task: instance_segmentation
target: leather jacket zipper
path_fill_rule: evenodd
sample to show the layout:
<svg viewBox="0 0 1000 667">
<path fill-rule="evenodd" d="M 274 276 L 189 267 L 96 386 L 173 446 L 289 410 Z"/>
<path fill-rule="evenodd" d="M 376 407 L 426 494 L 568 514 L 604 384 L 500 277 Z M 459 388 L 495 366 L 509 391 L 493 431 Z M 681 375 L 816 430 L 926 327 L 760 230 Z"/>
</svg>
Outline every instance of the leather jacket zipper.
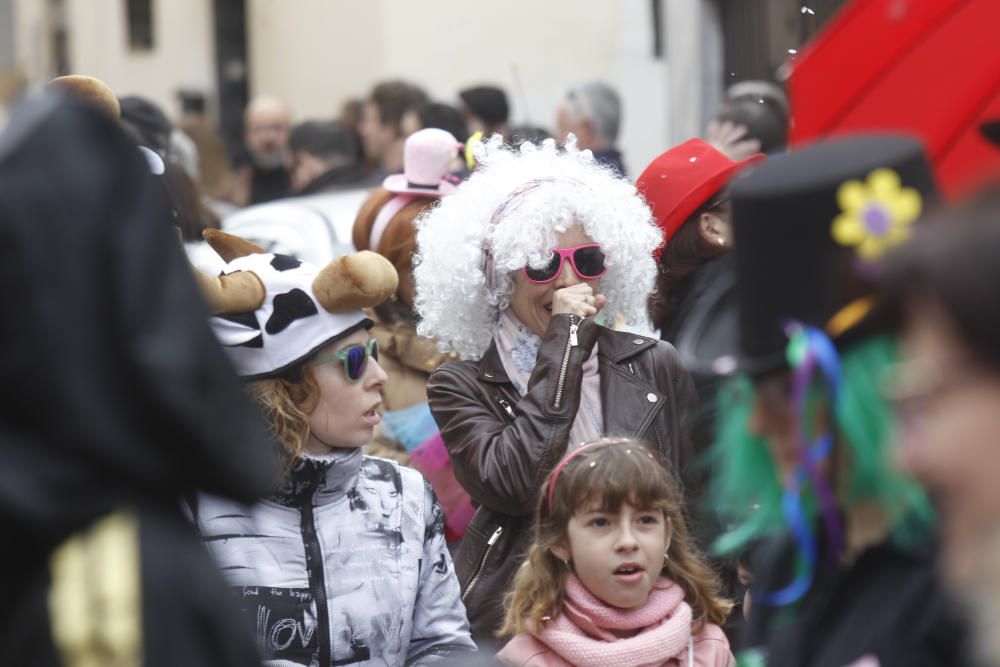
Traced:
<svg viewBox="0 0 1000 667">
<path fill-rule="evenodd" d="M 577 332 L 579 325 L 578 317 L 570 314 L 569 319 L 570 323 L 569 334 L 558 378 L 555 396 L 553 403 L 553 408 L 558 409 L 561 404 L 570 355 L 572 348 L 578 346 Z"/>
<path fill-rule="evenodd" d="M 497 404 L 504 409 L 504 410 L 511 418 L 515 418 L 515 414 L 512 408 L 510 403 L 505 399 L 499 396 L 496 400 Z"/>
<path fill-rule="evenodd" d="M 461 596 L 463 604 L 469 596 L 480 579 L 491 551 L 503 532 L 503 526 L 498 526 L 487 542 L 487 547 L 480 561 L 474 574 L 465 590 Z"/>
</svg>

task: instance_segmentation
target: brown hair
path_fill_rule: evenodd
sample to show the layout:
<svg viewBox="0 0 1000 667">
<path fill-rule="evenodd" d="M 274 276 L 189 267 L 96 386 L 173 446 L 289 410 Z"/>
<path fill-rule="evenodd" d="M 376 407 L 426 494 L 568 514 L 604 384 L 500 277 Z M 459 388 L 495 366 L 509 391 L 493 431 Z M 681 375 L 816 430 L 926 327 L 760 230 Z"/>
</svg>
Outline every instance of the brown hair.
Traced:
<svg viewBox="0 0 1000 667">
<path fill-rule="evenodd" d="M 389 124 L 399 127 L 403 115 L 408 110 L 417 108 L 428 101 L 426 93 L 416 85 L 400 80 L 393 80 L 377 84 L 373 89 L 369 98 L 378 108 L 380 121 L 384 126 Z"/>
<path fill-rule="evenodd" d="M 167 159 L 162 179 L 172 205 L 176 214 L 175 223 L 180 230 L 184 241 L 199 241 L 203 239 L 202 232 L 206 229 L 220 229 L 220 221 L 219 216 L 203 202 L 199 186 L 180 165 Z"/>
<path fill-rule="evenodd" d="M 416 250 L 416 233 L 415 220 L 436 203 L 436 199 L 425 197 L 416 197 L 400 209 L 388 223 L 377 248 L 368 247 L 372 229 L 380 211 L 396 194 L 382 187 L 377 187 L 361 206 L 353 226 L 352 239 L 356 250 L 372 250 L 386 257 L 395 267 L 400 279 L 397 297 L 403 301 L 408 308 L 412 308 L 413 289 L 412 266 L 412 257 Z"/>
<path fill-rule="evenodd" d="M 575 456 L 558 474 L 555 483 L 552 507 L 548 505 L 548 490 L 552 473 L 548 477 L 539 498 L 534 518 L 533 538 L 525 564 L 517 571 L 512 589 L 505 598 L 505 621 L 498 634 L 504 636 L 540 631 L 544 617 L 558 615 L 564 598 L 566 567 L 551 551 L 552 546 L 568 546 L 567 524 L 577 511 L 599 499 L 603 511 L 616 512 L 624 502 L 642 509 L 660 509 L 672 527 L 672 536 L 662 574 L 681 587 L 692 610 L 693 628 L 697 632 L 704 623 L 722 624 L 733 604 L 721 596 L 719 580 L 696 547 L 687 529 L 678 482 L 653 453 L 640 443 L 629 439 L 604 439 Z"/>
<path fill-rule="evenodd" d="M 273 435 L 282 446 L 287 463 L 291 465 L 300 455 L 310 434 L 308 416 L 316 406 L 319 399 L 320 391 L 310 366 L 304 363 L 296 366 L 282 376 L 255 381 L 248 388 L 250 394 L 260 408 L 271 429 Z"/>
<path fill-rule="evenodd" d="M 717 194 L 710 198 L 685 220 L 664 248 L 657 268 L 658 272 L 655 287 L 649 299 L 649 311 L 651 322 L 663 334 L 672 330 L 681 302 L 690 289 L 694 272 L 710 260 L 727 252 L 729 248 L 711 243 L 702 236 L 699 220 L 703 214 L 715 211 L 723 202 Z"/>
</svg>

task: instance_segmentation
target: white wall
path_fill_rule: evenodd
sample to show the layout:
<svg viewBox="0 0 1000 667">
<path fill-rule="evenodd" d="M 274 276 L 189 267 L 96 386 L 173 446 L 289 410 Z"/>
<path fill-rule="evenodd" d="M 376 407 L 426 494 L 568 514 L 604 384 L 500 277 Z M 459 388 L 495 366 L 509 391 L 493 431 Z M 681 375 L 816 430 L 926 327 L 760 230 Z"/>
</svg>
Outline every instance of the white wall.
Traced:
<svg viewBox="0 0 1000 667">
<path fill-rule="evenodd" d="M 345 1 L 341 0 L 247 0 L 247 13 L 249 83 L 251 96 L 262 94 L 276 95 L 290 104 L 296 119 L 334 116 L 345 98 L 364 95 L 381 73 L 385 71 L 381 28 L 382 2 L 378 0 Z"/>
<path fill-rule="evenodd" d="M 332 114 L 347 97 L 364 96 L 376 80 L 400 76 L 421 84 L 434 98 L 453 103 L 460 88 L 479 83 L 496 83 L 510 93 L 513 121 L 553 126 L 556 105 L 570 85 L 588 79 L 602 79 L 616 87 L 623 98 L 625 113 L 620 143 L 630 172 L 634 177 L 650 159 L 667 147 L 669 122 L 667 104 L 667 63 L 652 57 L 651 11 L 648 0 L 584 3 L 573 0 L 509 0 L 503 4 L 481 0 L 424 0 L 415 3 L 398 0 L 368 0 L 362 3 L 337 0 L 296 0 L 294 13 L 273 0 L 249 0 L 251 93 L 273 93 L 290 101 L 298 118 Z M 289 57 L 296 64 L 281 66 Z"/>
<path fill-rule="evenodd" d="M 460 88 L 479 83 L 495 83 L 509 91 L 513 122 L 528 122 L 552 128 L 556 105 L 569 87 L 584 80 L 601 79 L 615 87 L 623 97 L 624 115 L 619 143 L 631 176 L 635 177 L 652 158 L 676 142 L 701 131 L 704 109 L 703 0 L 663 0 L 665 58 L 653 58 L 652 10 L 648 0 L 585 3 L 578 0 L 509 0 L 503 4 L 484 0 L 246 0 L 250 94 L 270 93 L 288 100 L 297 119 L 333 116 L 344 100 L 365 95 L 377 80 L 402 76 L 423 85 L 434 98 L 453 103 Z M 171 115 L 176 115 L 175 91 L 182 86 L 215 91 L 212 0 L 154 0 L 154 51 L 145 53 L 128 49 L 124 0 L 65 0 L 70 36 L 70 59 L 73 71 L 102 78 L 120 95 L 141 94 L 160 104 Z M 48 0 L 14 0 L 17 53 L 22 68 L 33 80 L 44 81 L 51 76 Z"/>
<path fill-rule="evenodd" d="M 135 94 L 148 97 L 173 116 L 177 110 L 175 91 L 182 87 L 192 87 L 207 91 L 215 90 L 213 28 L 211 0 L 153 0 L 154 49 L 148 52 L 132 51 L 128 45 L 124 0 L 65 0 L 66 18 L 69 34 L 69 59 L 73 73 L 90 75 L 102 79 L 120 96 Z M 49 38 L 52 20 L 44 0 L 15 0 L 19 60 L 23 71 L 36 83 L 43 83 L 53 76 Z"/>
</svg>

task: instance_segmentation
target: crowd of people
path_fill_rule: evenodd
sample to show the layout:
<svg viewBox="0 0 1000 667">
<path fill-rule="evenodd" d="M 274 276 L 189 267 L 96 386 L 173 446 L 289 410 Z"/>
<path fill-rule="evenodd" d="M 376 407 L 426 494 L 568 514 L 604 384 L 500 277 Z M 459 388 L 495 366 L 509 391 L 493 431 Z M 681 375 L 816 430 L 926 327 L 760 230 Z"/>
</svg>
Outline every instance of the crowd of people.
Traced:
<svg viewBox="0 0 1000 667">
<path fill-rule="evenodd" d="M 706 132 L 663 151 L 632 181 L 616 143 L 623 109 L 616 91 L 600 81 L 573 86 L 553 113 L 553 131 L 513 124 L 505 91 L 488 84 L 466 88 L 449 105 L 406 81 L 384 81 L 331 118 L 302 121 L 278 98 L 258 96 L 245 108 L 245 156 L 233 167 L 202 104 L 175 123 L 148 99 L 118 96 L 98 79 L 71 75 L 11 102 L 0 144 L 0 243 L 10 278 L 1 370 L 10 388 L 0 425 L 0 491 L 8 604 L 0 622 L 0 663 L 23 665 L 215 665 L 818 666 L 1000 665 L 1000 499 L 991 449 L 1000 401 L 1000 187 L 945 204 L 920 138 L 891 132 L 842 137 L 788 150 L 788 101 L 774 83 L 735 84 Z"/>
</svg>

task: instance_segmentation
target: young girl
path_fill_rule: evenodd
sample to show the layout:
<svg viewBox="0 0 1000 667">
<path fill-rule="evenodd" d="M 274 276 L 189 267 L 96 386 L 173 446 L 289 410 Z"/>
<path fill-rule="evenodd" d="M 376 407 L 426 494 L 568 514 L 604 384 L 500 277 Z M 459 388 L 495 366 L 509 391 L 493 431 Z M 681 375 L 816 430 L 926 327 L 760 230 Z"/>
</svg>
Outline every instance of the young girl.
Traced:
<svg viewBox="0 0 1000 667">
<path fill-rule="evenodd" d="M 735 663 L 720 625 L 725 619 L 732 604 L 718 595 L 718 580 L 694 548 L 685 524 L 675 479 L 641 443 L 625 439 L 603 439 L 582 446 L 564 458 L 548 477 L 535 514 L 534 542 L 506 600 L 506 619 L 500 634 L 514 637 L 497 656 L 504 664 L 530 667 L 631 665 L 636 666 L 729 666 Z"/>
</svg>

